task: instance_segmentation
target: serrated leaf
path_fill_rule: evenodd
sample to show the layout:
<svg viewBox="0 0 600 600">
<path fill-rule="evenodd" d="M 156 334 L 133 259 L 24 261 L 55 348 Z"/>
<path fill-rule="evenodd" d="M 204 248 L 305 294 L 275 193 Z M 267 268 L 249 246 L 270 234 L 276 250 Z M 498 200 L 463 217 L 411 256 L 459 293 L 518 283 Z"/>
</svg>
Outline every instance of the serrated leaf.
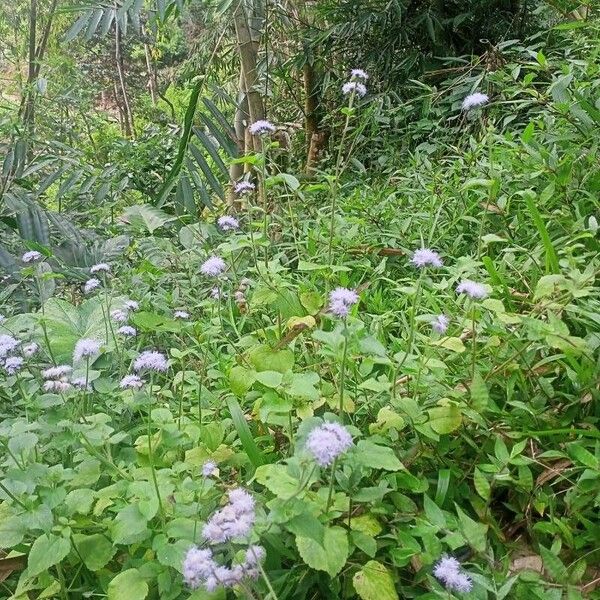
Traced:
<svg viewBox="0 0 600 600">
<path fill-rule="evenodd" d="M 399 596 L 395 588 L 393 580 L 389 570 L 384 565 L 377 561 L 371 560 L 365 564 L 363 568 L 356 573 L 353 578 L 353 584 L 356 591 L 362 600 L 398 600 Z"/>
<path fill-rule="evenodd" d="M 27 571 L 28 576 L 32 578 L 46 571 L 51 567 L 59 563 L 69 554 L 71 546 L 69 540 L 63 537 L 51 534 L 43 534 L 36 539 L 32 545 L 29 553 Z"/>
<path fill-rule="evenodd" d="M 429 415 L 429 424 L 432 430 L 439 434 L 447 434 L 453 432 L 461 426 L 462 418 L 460 407 L 454 404 L 446 404 L 448 405 L 439 406 L 432 408 L 427 411 Z"/>
<path fill-rule="evenodd" d="M 376 444 L 368 440 L 360 440 L 357 445 L 356 450 L 356 460 L 365 467 L 395 471 L 402 469 L 403 465 L 393 452 L 392 448 Z"/>
<path fill-rule="evenodd" d="M 343 568 L 347 560 L 349 548 L 347 535 L 345 530 L 341 527 L 334 526 L 325 529 L 323 546 L 311 538 L 296 536 L 296 543 L 300 556 L 307 565 L 313 569 L 327 572 L 331 577 L 335 577 Z"/>
<path fill-rule="evenodd" d="M 482 412 L 488 408 L 489 402 L 489 394 L 486 383 L 478 371 L 476 371 L 470 386 L 471 406 L 478 412 Z"/>
</svg>

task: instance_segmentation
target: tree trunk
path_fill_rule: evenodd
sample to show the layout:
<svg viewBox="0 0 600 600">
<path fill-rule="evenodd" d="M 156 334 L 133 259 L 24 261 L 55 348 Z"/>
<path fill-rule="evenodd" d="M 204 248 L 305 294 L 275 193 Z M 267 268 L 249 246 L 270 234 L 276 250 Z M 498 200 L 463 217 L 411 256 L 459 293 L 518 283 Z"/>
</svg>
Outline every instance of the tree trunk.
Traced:
<svg viewBox="0 0 600 600">
<path fill-rule="evenodd" d="M 263 100 L 258 89 L 258 76 L 257 67 L 260 36 L 260 19 L 253 14 L 249 16 L 241 0 L 234 11 L 234 19 L 237 41 L 237 49 L 239 54 L 241 67 L 241 89 L 247 100 L 249 116 L 252 123 L 265 118 L 265 112 Z M 260 149 L 260 140 L 256 135 L 252 145 L 254 149 Z"/>
<path fill-rule="evenodd" d="M 135 132 L 133 117 L 131 110 L 125 81 L 124 66 L 121 43 L 121 32 L 119 27 L 118 18 L 115 21 L 115 56 L 116 68 L 118 76 L 121 100 L 121 109 L 123 113 L 123 121 L 124 127 L 123 132 L 126 137 L 133 137 Z"/>
<path fill-rule="evenodd" d="M 238 148 L 241 154 L 244 154 L 246 150 L 246 125 L 248 122 L 249 115 L 248 100 L 245 91 L 245 81 L 242 69 L 240 69 L 238 100 L 234 118 L 234 129 Z M 231 163 L 229 171 L 230 185 L 229 202 L 233 207 L 236 199 L 234 191 L 235 182 L 239 180 L 243 175 L 244 171 L 244 163 Z"/>
<path fill-rule="evenodd" d="M 144 48 L 145 58 L 148 74 L 148 87 L 153 105 L 156 106 L 157 102 L 157 95 L 158 88 L 156 68 L 152 56 L 150 46 L 147 41 L 144 41 Z M 142 27 L 142 35 L 146 40 L 146 32 L 144 27 Z"/>
<path fill-rule="evenodd" d="M 30 0 L 29 21 L 28 66 L 27 88 L 22 116 L 24 126 L 30 138 L 33 138 L 35 127 L 35 98 L 34 83 L 36 79 L 37 41 L 37 0 Z"/>
</svg>

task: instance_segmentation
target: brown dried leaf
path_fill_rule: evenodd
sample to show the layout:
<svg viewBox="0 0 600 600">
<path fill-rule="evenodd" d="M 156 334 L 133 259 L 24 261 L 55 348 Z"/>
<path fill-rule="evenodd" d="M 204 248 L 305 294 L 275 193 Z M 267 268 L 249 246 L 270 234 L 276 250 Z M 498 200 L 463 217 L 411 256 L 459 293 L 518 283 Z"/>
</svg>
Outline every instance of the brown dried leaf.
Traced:
<svg viewBox="0 0 600 600">
<path fill-rule="evenodd" d="M 510 567 L 510 573 L 512 574 L 527 570 L 534 571 L 538 573 L 543 573 L 543 563 L 541 557 L 532 553 L 531 555 L 521 556 L 512 560 Z"/>
<path fill-rule="evenodd" d="M 554 464 L 547 467 L 544 472 L 539 475 L 536 480 L 536 485 L 540 486 L 546 483 L 559 475 L 569 467 L 573 464 L 569 459 L 562 459 Z"/>
</svg>

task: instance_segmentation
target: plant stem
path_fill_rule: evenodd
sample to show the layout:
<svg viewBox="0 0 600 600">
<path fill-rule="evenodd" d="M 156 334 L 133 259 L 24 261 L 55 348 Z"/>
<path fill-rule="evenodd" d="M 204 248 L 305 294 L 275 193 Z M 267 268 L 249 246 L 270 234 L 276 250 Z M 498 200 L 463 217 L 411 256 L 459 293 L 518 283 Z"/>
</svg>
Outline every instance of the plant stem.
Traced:
<svg viewBox="0 0 600 600">
<path fill-rule="evenodd" d="M 326 508 L 325 512 L 328 512 L 331 505 L 333 495 L 334 479 L 334 475 L 337 462 L 337 459 L 334 459 L 331 468 L 331 473 L 330 482 L 327 501 Z"/>
<path fill-rule="evenodd" d="M 150 379 L 150 405 L 148 409 L 147 429 L 148 443 L 148 456 L 152 479 L 158 502 L 161 519 L 164 529 L 165 521 L 165 514 L 159 489 L 154 462 L 151 436 L 152 432 L 151 426 L 152 426 L 151 408 L 153 388 L 153 378 Z"/>
<path fill-rule="evenodd" d="M 344 400 L 345 380 L 346 368 L 345 370 L 347 356 L 348 344 L 348 331 L 346 318 L 344 318 L 344 329 L 343 331 L 344 341 L 341 365 L 340 371 L 339 408 L 339 415 L 342 420 L 344 416 Z"/>
<path fill-rule="evenodd" d="M 274 590 L 270 581 L 260 561 L 258 563 L 258 567 L 267 587 L 268 588 L 272 598 L 272 600 L 278 600 L 278 597 Z"/>
</svg>

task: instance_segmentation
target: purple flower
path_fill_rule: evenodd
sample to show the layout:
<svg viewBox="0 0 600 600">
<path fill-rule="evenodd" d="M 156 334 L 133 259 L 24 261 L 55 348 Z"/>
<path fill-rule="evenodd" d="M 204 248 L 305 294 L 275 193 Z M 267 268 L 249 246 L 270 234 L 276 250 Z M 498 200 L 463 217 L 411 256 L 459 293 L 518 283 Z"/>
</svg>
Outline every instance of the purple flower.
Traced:
<svg viewBox="0 0 600 600">
<path fill-rule="evenodd" d="M 156 351 L 144 351 L 135 359 L 133 367 L 134 371 L 138 372 L 143 370 L 147 370 L 159 372 L 167 371 L 168 365 L 167 359 L 164 354 Z"/>
<path fill-rule="evenodd" d="M 211 290 L 210 295 L 212 299 L 219 300 L 222 298 L 222 294 L 220 289 L 217 287 L 213 287 Z"/>
<path fill-rule="evenodd" d="M 20 341 L 13 337 L 7 334 L 0 334 L 0 359 L 5 357 L 19 346 Z"/>
<path fill-rule="evenodd" d="M 26 345 L 22 347 L 22 354 L 26 357 L 31 357 L 37 353 L 39 349 L 39 347 L 37 343 L 33 342 L 31 343 Z"/>
<path fill-rule="evenodd" d="M 133 337 L 137 335 L 137 331 L 134 327 L 127 325 L 123 325 L 125 326 L 122 326 L 117 329 L 117 333 L 126 337 Z"/>
<path fill-rule="evenodd" d="M 203 535 L 211 544 L 221 543 L 233 538 L 247 537 L 255 521 L 254 500 L 250 494 L 241 488 L 237 488 L 229 492 L 229 503 L 221 509 L 214 513 L 207 522 L 203 529 Z"/>
<path fill-rule="evenodd" d="M 34 262 L 42 258 L 42 254 L 37 251 L 33 250 L 31 251 L 25 252 L 22 256 L 22 261 L 26 263 Z"/>
<path fill-rule="evenodd" d="M 249 125 L 249 132 L 253 135 L 266 135 L 272 133 L 276 130 L 275 126 L 270 122 L 266 120 L 259 120 Z"/>
<path fill-rule="evenodd" d="M 464 294 L 468 296 L 473 299 L 484 299 L 488 296 L 488 292 L 483 284 L 468 279 L 464 279 L 457 286 L 455 291 L 459 294 Z"/>
<path fill-rule="evenodd" d="M 126 321 L 127 321 L 128 317 L 127 312 L 121 309 L 116 309 L 111 311 L 110 316 L 112 320 L 118 323 L 122 323 Z"/>
<path fill-rule="evenodd" d="M 101 342 L 97 340 L 93 339 L 81 339 L 76 343 L 73 355 L 73 362 L 77 362 L 83 358 L 89 358 L 99 353 L 100 352 Z"/>
<path fill-rule="evenodd" d="M 329 300 L 329 311 L 336 316 L 341 317 L 346 317 L 349 313 L 352 306 L 358 302 L 359 298 L 358 294 L 354 290 L 338 287 L 330 293 Z"/>
<path fill-rule="evenodd" d="M 49 392 L 65 393 L 72 389 L 72 387 L 70 383 L 66 381 L 58 380 L 49 380 L 45 381 L 43 387 L 44 391 Z"/>
<path fill-rule="evenodd" d="M 233 231 L 239 229 L 239 223 L 237 219 L 231 216 L 225 215 L 218 218 L 217 222 L 219 227 L 224 231 Z"/>
<path fill-rule="evenodd" d="M 99 279 L 95 278 L 89 278 L 91 279 L 87 280 L 84 286 L 84 292 L 85 294 L 89 294 L 94 290 L 101 286 L 101 283 Z"/>
<path fill-rule="evenodd" d="M 41 372 L 43 379 L 53 380 L 57 380 L 61 378 L 65 377 L 71 373 L 72 367 L 68 365 L 57 365 L 59 366 L 52 367 L 45 370 Z"/>
<path fill-rule="evenodd" d="M 87 382 L 85 377 L 78 377 L 71 380 L 71 384 L 75 387 L 83 390 L 90 391 L 92 390 L 92 388 L 88 380 Z"/>
<path fill-rule="evenodd" d="M 174 311 L 174 318 L 178 319 L 182 319 L 184 320 L 189 319 L 190 315 L 188 312 L 181 310 L 178 310 Z"/>
<path fill-rule="evenodd" d="M 211 577 L 214 570 L 217 566 L 213 559 L 211 550 L 207 549 L 200 549 L 194 546 L 188 550 L 184 559 L 182 571 L 185 583 L 193 589 L 197 588 L 204 584 L 207 578 Z"/>
<path fill-rule="evenodd" d="M 369 75 L 362 69 L 356 68 L 351 70 L 351 77 L 358 79 L 361 79 L 366 81 L 369 77 Z"/>
<path fill-rule="evenodd" d="M 308 436 L 306 443 L 306 449 L 311 453 L 315 460 L 320 466 L 325 467 L 333 463 L 336 458 L 347 451 L 353 444 L 352 437 L 345 427 L 337 423 L 329 422 L 322 425 L 312 430 Z"/>
<path fill-rule="evenodd" d="M 124 302 L 124 306 L 127 310 L 134 311 L 138 310 L 139 306 L 139 302 L 132 300 L 128 300 Z"/>
<path fill-rule="evenodd" d="M 201 273 L 206 276 L 215 277 L 219 276 L 226 268 L 226 264 L 223 259 L 217 256 L 212 256 L 203 263 L 200 268 Z"/>
<path fill-rule="evenodd" d="M 418 268 L 423 268 L 427 266 L 439 267 L 443 267 L 443 262 L 441 258 L 438 253 L 430 249 L 422 248 L 415 251 L 411 260 L 412 264 Z"/>
<path fill-rule="evenodd" d="M 21 369 L 24 363 L 24 359 L 20 357 L 12 356 L 14 357 L 8 357 L 4 362 L 3 366 L 5 370 L 8 375 L 13 375 Z"/>
<path fill-rule="evenodd" d="M 436 316 L 432 322 L 432 329 L 436 332 L 441 334 L 445 333 L 449 325 L 450 320 L 446 315 L 442 314 Z"/>
<path fill-rule="evenodd" d="M 213 461 L 209 460 L 204 463 L 202 467 L 202 473 L 203 477 L 207 478 L 212 476 L 216 474 L 217 468 L 217 464 Z"/>
<path fill-rule="evenodd" d="M 93 265 L 90 269 L 90 273 L 93 274 L 100 273 L 98 272 L 103 272 L 107 273 L 111 271 L 111 268 L 109 264 L 105 263 L 100 263 Z"/>
<path fill-rule="evenodd" d="M 120 384 L 121 389 L 139 389 L 143 386 L 144 382 L 139 376 L 135 375 L 126 375 L 121 379 Z"/>
<path fill-rule="evenodd" d="M 243 195 L 252 193 L 255 189 L 255 185 L 253 183 L 246 181 L 240 181 L 235 184 L 234 189 L 234 193 L 237 195 Z"/>
<path fill-rule="evenodd" d="M 354 94 L 359 97 L 364 97 L 367 92 L 366 86 L 362 83 L 355 81 L 347 81 L 342 87 L 342 91 L 344 95 Z"/>
<path fill-rule="evenodd" d="M 482 106 L 489 102 L 489 97 L 487 94 L 476 92 L 465 97 L 462 103 L 462 111 L 468 111 L 474 108 Z"/>
<path fill-rule="evenodd" d="M 472 582 L 470 578 L 461 568 L 460 562 L 453 557 L 444 555 L 434 567 L 433 574 L 437 579 L 443 583 L 449 591 L 468 592 L 472 590 Z"/>
<path fill-rule="evenodd" d="M 4 322 L 6 319 L 6 317 L 4 315 L 0 314 L 0 324 Z"/>
</svg>

